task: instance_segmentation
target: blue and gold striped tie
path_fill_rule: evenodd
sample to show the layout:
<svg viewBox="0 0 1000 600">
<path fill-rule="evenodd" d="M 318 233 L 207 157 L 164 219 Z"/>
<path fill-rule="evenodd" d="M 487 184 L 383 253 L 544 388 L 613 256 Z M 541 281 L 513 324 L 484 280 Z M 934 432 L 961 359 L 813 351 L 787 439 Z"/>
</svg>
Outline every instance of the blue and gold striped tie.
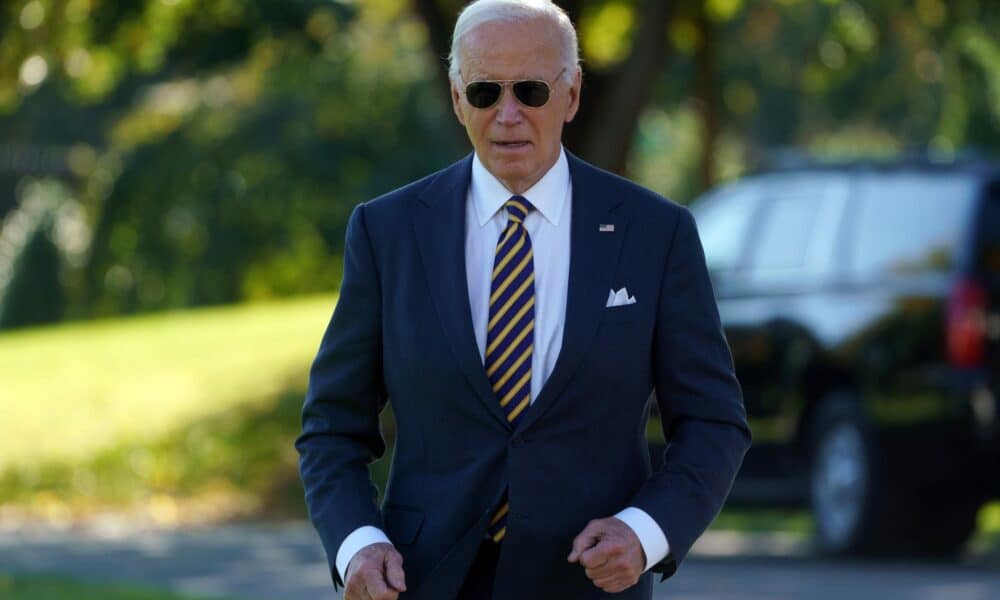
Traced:
<svg viewBox="0 0 1000 600">
<path fill-rule="evenodd" d="M 522 196 L 513 196 L 504 204 L 508 214 L 508 223 L 497 243 L 492 277 L 485 363 L 488 377 L 508 420 L 516 427 L 519 419 L 530 404 L 531 394 L 531 367 L 533 350 L 535 294 L 532 245 L 523 220 L 534 207 Z M 505 536 L 509 503 L 505 491 L 503 501 L 491 520 L 487 533 L 496 543 Z"/>
</svg>

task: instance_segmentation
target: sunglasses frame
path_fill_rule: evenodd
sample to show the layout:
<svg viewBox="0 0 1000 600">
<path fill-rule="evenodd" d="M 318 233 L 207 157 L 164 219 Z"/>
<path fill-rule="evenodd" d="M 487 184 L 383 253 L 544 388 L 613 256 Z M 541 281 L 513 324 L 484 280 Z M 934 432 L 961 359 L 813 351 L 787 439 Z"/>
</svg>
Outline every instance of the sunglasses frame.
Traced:
<svg viewBox="0 0 1000 600">
<path fill-rule="evenodd" d="M 516 101 L 522 106 L 529 109 L 542 108 L 550 101 L 554 84 L 560 79 L 567 69 L 564 67 L 554 78 L 548 81 L 539 79 L 499 80 L 480 79 L 465 83 L 464 78 L 459 74 L 460 78 L 465 85 L 463 89 L 466 102 L 475 109 L 482 110 L 487 110 L 496 106 L 502 99 L 507 87 L 510 87 L 512 93 Z M 513 86 L 519 83 L 539 83 L 544 84 L 547 91 L 547 96 L 546 100 L 543 104 L 536 106 L 532 106 L 524 103 L 513 90 Z M 500 92 L 493 103 L 484 107 L 478 107 L 469 101 L 469 89 L 472 85 L 481 83 L 491 83 L 500 85 Z"/>
</svg>

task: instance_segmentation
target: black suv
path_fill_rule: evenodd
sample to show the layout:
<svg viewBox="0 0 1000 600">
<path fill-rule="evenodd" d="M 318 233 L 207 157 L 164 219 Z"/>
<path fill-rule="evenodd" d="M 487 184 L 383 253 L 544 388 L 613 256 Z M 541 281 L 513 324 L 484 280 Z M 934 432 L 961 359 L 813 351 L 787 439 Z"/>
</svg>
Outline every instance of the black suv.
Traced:
<svg viewBox="0 0 1000 600">
<path fill-rule="evenodd" d="M 1000 170 L 996 165 L 866 165 L 793 169 L 755 175 L 707 193 L 692 205 L 755 438 L 730 497 L 733 503 L 811 505 L 821 548 L 833 554 L 898 553 L 941 556 L 956 553 L 975 529 L 977 511 L 988 499 L 1000 497 L 1000 425 L 997 402 L 1000 384 Z"/>
</svg>

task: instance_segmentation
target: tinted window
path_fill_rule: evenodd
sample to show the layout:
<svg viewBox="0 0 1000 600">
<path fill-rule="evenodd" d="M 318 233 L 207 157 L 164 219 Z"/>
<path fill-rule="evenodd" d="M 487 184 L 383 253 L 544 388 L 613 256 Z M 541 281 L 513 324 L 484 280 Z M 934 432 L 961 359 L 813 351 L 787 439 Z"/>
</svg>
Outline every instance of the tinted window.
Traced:
<svg viewBox="0 0 1000 600">
<path fill-rule="evenodd" d="M 974 180 L 951 175 L 917 174 L 897 175 L 868 175 L 862 181 L 852 265 L 855 274 L 871 276 L 928 272 L 948 272 L 955 266 L 974 205 Z"/>
<path fill-rule="evenodd" d="M 692 213 L 697 223 L 700 238 L 705 251 L 707 265 L 710 271 L 723 271 L 738 268 L 745 247 L 746 235 L 757 204 L 757 196 L 745 186 L 734 188 L 727 188 L 703 198 L 692 205 Z"/>
<path fill-rule="evenodd" d="M 753 259 L 754 271 L 786 269 L 800 267 L 804 264 L 805 252 L 814 228 L 820 198 L 816 195 L 808 196 L 797 196 L 785 195 L 771 198 L 767 201 L 766 216 L 761 227 Z"/>
<path fill-rule="evenodd" d="M 762 190 L 762 214 L 761 225 L 753 237 L 752 274 L 753 280 L 764 281 L 783 279 L 789 276 L 797 277 L 806 274 L 825 274 L 833 270 L 833 252 L 840 226 L 846 195 L 845 177 L 829 174 L 802 174 L 774 178 Z"/>
</svg>

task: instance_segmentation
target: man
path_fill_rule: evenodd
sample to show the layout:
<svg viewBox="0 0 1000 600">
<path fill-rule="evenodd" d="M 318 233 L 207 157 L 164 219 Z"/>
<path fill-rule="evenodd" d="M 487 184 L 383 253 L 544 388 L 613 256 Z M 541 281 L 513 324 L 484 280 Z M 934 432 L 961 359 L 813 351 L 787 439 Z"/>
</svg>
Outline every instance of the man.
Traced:
<svg viewBox="0 0 1000 600">
<path fill-rule="evenodd" d="M 297 446 L 310 516 L 325 546 L 335 584 L 345 584 L 345 599 L 506 599 L 651 598 L 652 570 L 668 578 L 722 506 L 751 438 L 693 220 L 685 209 L 625 180 L 598 170 L 562 150 L 562 125 L 575 117 L 582 83 L 575 30 L 561 9 L 543 0 L 479 0 L 461 12 L 453 36 L 451 72 L 453 105 L 476 152 L 446 169 L 356 208 L 349 219 L 341 295 L 314 362 Z M 381 510 L 366 466 L 385 452 L 377 415 L 391 401 L 397 424 L 395 455 Z M 649 394 L 655 390 L 668 445 L 663 468 L 652 474 L 645 437 Z"/>
</svg>

